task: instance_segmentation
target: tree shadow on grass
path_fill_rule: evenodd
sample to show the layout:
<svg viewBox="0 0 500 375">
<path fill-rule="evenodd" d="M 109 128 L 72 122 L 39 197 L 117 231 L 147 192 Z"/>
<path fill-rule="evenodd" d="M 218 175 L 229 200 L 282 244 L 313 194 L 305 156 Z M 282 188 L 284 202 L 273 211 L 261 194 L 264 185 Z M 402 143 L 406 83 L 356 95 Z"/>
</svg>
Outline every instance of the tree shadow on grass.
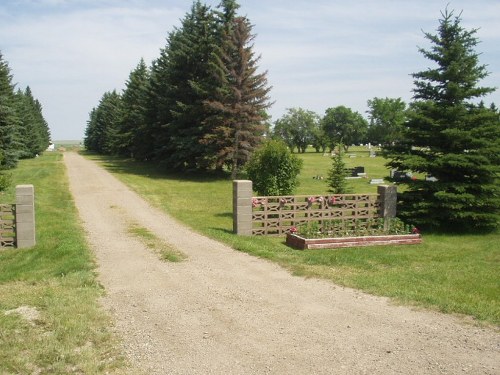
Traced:
<svg viewBox="0 0 500 375">
<path fill-rule="evenodd" d="M 131 174 L 156 179 L 169 179 L 190 182 L 211 182 L 225 180 L 229 180 L 229 173 L 218 171 L 207 171 L 177 172 L 168 170 L 166 167 L 154 162 L 141 162 L 128 158 L 115 156 L 101 155 L 86 151 L 80 151 L 80 154 L 87 156 L 91 159 L 98 162 L 111 172 L 119 174 Z"/>
</svg>

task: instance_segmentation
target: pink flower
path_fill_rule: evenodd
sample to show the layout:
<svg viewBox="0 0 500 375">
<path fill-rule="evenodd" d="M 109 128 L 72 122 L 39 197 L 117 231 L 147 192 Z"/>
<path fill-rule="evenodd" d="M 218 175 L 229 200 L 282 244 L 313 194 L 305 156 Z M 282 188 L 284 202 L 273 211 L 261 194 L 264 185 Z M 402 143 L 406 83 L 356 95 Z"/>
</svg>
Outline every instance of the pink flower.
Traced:
<svg viewBox="0 0 500 375">
<path fill-rule="evenodd" d="M 309 197 L 307 200 L 309 204 L 310 202 L 310 204 L 315 202 L 317 200 L 313 197 Z"/>
<path fill-rule="evenodd" d="M 412 231 L 410 232 L 413 234 L 420 234 L 420 231 L 417 227 L 413 227 Z"/>
<path fill-rule="evenodd" d="M 293 234 L 293 233 L 297 233 L 297 231 L 298 231 L 296 227 L 291 227 L 289 231 L 289 232 Z"/>
</svg>

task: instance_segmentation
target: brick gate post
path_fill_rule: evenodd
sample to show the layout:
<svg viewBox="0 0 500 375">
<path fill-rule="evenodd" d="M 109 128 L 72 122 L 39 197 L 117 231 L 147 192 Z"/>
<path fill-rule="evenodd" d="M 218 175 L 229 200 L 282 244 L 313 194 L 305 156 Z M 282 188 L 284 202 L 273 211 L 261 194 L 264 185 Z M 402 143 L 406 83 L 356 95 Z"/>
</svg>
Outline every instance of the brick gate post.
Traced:
<svg viewBox="0 0 500 375">
<path fill-rule="evenodd" d="M 233 180 L 233 233 L 240 235 L 252 235 L 252 197 L 253 193 L 252 186 L 252 181 L 248 180 Z"/>
<path fill-rule="evenodd" d="M 25 248 L 34 246 L 36 244 L 35 233 L 35 217 L 34 194 L 34 185 L 18 185 L 16 188 L 16 236 L 17 248 Z"/>
</svg>

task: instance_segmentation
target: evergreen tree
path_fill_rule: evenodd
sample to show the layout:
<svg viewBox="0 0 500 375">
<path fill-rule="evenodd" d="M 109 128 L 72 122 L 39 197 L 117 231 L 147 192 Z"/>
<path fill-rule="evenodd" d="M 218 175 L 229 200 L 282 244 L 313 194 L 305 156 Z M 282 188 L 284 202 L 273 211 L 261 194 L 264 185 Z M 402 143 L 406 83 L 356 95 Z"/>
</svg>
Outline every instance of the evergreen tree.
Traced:
<svg viewBox="0 0 500 375">
<path fill-rule="evenodd" d="M 105 93 L 101 99 L 98 107 L 91 111 L 86 132 L 86 136 L 84 140 L 85 147 L 90 151 L 108 155 L 117 154 L 120 147 L 117 135 L 120 124 L 122 120 L 122 107 L 121 96 L 115 91 Z"/>
<path fill-rule="evenodd" d="M 270 89 L 267 85 L 266 73 L 257 73 L 257 66 L 258 58 L 254 57 L 252 42 L 255 36 L 251 34 L 251 25 L 245 17 L 237 17 L 228 24 L 224 24 L 222 43 L 212 55 L 211 65 L 216 82 L 213 86 L 215 89 L 213 97 L 205 101 L 206 106 L 213 112 L 204 123 L 204 136 L 200 143 L 207 145 L 206 161 L 215 155 L 215 164 L 218 168 L 227 163 L 231 171 L 231 177 L 235 178 L 238 171 L 246 164 L 256 147 L 261 143 L 265 130 L 266 110 L 270 105 L 268 95 Z M 224 11 L 224 14 L 235 14 L 232 9 Z M 234 6 L 235 2 L 229 1 L 229 5 Z"/>
<path fill-rule="evenodd" d="M 181 27 L 173 31 L 169 36 L 167 46 L 162 50 L 160 58 L 153 64 L 151 81 L 152 109 L 150 113 L 152 120 L 152 132 L 157 143 L 154 147 L 155 158 L 170 168 L 180 170 L 192 170 L 198 168 L 198 162 L 204 153 L 204 146 L 199 142 L 203 134 L 203 122 L 207 116 L 204 102 L 210 98 L 211 92 L 210 88 L 213 84 L 212 74 L 209 68 L 209 59 L 216 43 L 216 25 L 214 12 L 207 6 L 197 1 L 193 5 L 191 11 L 182 21 Z"/>
<path fill-rule="evenodd" d="M 87 125 L 85 131 L 85 135 L 83 143 L 86 150 L 89 151 L 97 152 L 98 148 L 98 139 L 99 137 L 97 129 L 96 117 L 97 109 L 94 107 L 89 114 L 89 118 L 87 121 Z"/>
<path fill-rule="evenodd" d="M 393 168 L 432 175 L 437 182 L 418 180 L 408 181 L 408 190 L 400 195 L 400 215 L 418 225 L 457 230 L 493 229 L 498 227 L 500 203 L 500 185 L 498 179 L 500 171 L 500 124 L 498 112 L 491 108 L 487 108 L 481 103 L 477 104 L 477 99 L 493 91 L 493 88 L 478 86 L 479 81 L 488 75 L 485 65 L 479 65 L 479 54 L 474 51 L 479 39 L 475 37 L 476 30 L 465 30 L 460 24 L 461 18 L 446 10 L 442 15 L 436 36 L 426 32 L 425 37 L 433 44 L 430 50 L 421 48 L 420 52 L 438 66 L 414 74 L 414 101 L 410 107 L 409 118 L 401 141 L 385 149 L 391 161 L 387 164 Z"/>
<path fill-rule="evenodd" d="M 347 181 L 346 179 L 347 175 L 346 165 L 343 159 L 343 145 L 339 143 L 338 147 L 338 151 L 332 158 L 332 166 L 329 171 L 327 179 L 327 183 L 329 187 L 329 192 L 336 194 L 344 194 L 348 192 Z"/>
<path fill-rule="evenodd" d="M 7 61 L 4 60 L 0 52 L 0 148 L 1 154 L 0 165 L 0 169 L 11 168 L 15 167 L 19 158 L 21 152 L 20 141 L 20 120 L 18 114 L 18 107 L 16 101 L 14 90 L 14 86 L 12 83 L 12 76 Z"/>
<path fill-rule="evenodd" d="M 149 88 L 149 71 L 143 59 L 142 58 L 136 68 L 130 73 L 128 81 L 126 83 L 126 87 L 122 95 L 123 110 L 121 123 L 117 131 L 116 150 L 117 154 L 124 156 L 134 156 L 135 158 L 144 160 L 144 155 L 148 153 L 144 148 L 150 149 L 154 141 L 148 136 L 147 115 Z"/>
<path fill-rule="evenodd" d="M 24 92 L 17 90 L 16 97 L 18 108 L 18 113 L 20 121 L 20 136 L 20 151 L 21 149 L 20 158 L 32 158 L 46 150 L 50 142 L 50 132 L 47 123 L 43 117 L 41 104 L 33 96 L 29 85 Z"/>
</svg>

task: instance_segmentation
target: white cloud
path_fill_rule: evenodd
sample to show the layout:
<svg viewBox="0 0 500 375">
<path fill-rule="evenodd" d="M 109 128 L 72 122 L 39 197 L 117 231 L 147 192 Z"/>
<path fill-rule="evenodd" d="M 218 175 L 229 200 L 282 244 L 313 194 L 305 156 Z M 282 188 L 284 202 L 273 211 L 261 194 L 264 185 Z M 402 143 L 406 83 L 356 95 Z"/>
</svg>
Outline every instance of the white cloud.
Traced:
<svg viewBox="0 0 500 375">
<path fill-rule="evenodd" d="M 323 113 L 326 108 L 342 104 L 364 113 L 367 99 L 377 96 L 400 97 L 407 101 L 411 98 L 412 80 L 409 74 L 426 68 L 429 64 L 417 50 L 417 45 L 427 46 L 422 30 L 435 33 L 440 13 L 450 1 L 449 9 L 463 10 L 463 25 L 467 28 L 479 28 L 477 36 L 482 42 L 476 50 L 483 53 L 480 60 L 492 73 L 483 84 L 490 86 L 499 86 L 500 58 L 500 3 L 495 1 L 439 0 L 402 1 L 390 0 L 358 0 L 354 2 L 335 0 L 272 0 L 241 0 L 240 14 L 246 14 L 254 25 L 256 52 L 262 55 L 261 70 L 268 70 L 269 83 L 273 85 L 272 98 L 276 103 L 270 111 L 276 120 L 289 107 L 301 107 Z M 35 96 L 40 100 L 55 139 L 82 138 L 89 112 L 105 91 L 123 88 L 129 73 L 143 56 L 148 64 L 158 56 L 168 34 L 190 8 L 192 2 L 183 0 L 120 0 L 3 0 L 0 4 L 0 29 L 1 51 L 11 67 L 14 78 L 22 87 L 30 85 Z M 217 6 L 221 0 L 208 0 L 208 5 Z M 497 92 L 489 100 L 500 104 Z"/>
</svg>

